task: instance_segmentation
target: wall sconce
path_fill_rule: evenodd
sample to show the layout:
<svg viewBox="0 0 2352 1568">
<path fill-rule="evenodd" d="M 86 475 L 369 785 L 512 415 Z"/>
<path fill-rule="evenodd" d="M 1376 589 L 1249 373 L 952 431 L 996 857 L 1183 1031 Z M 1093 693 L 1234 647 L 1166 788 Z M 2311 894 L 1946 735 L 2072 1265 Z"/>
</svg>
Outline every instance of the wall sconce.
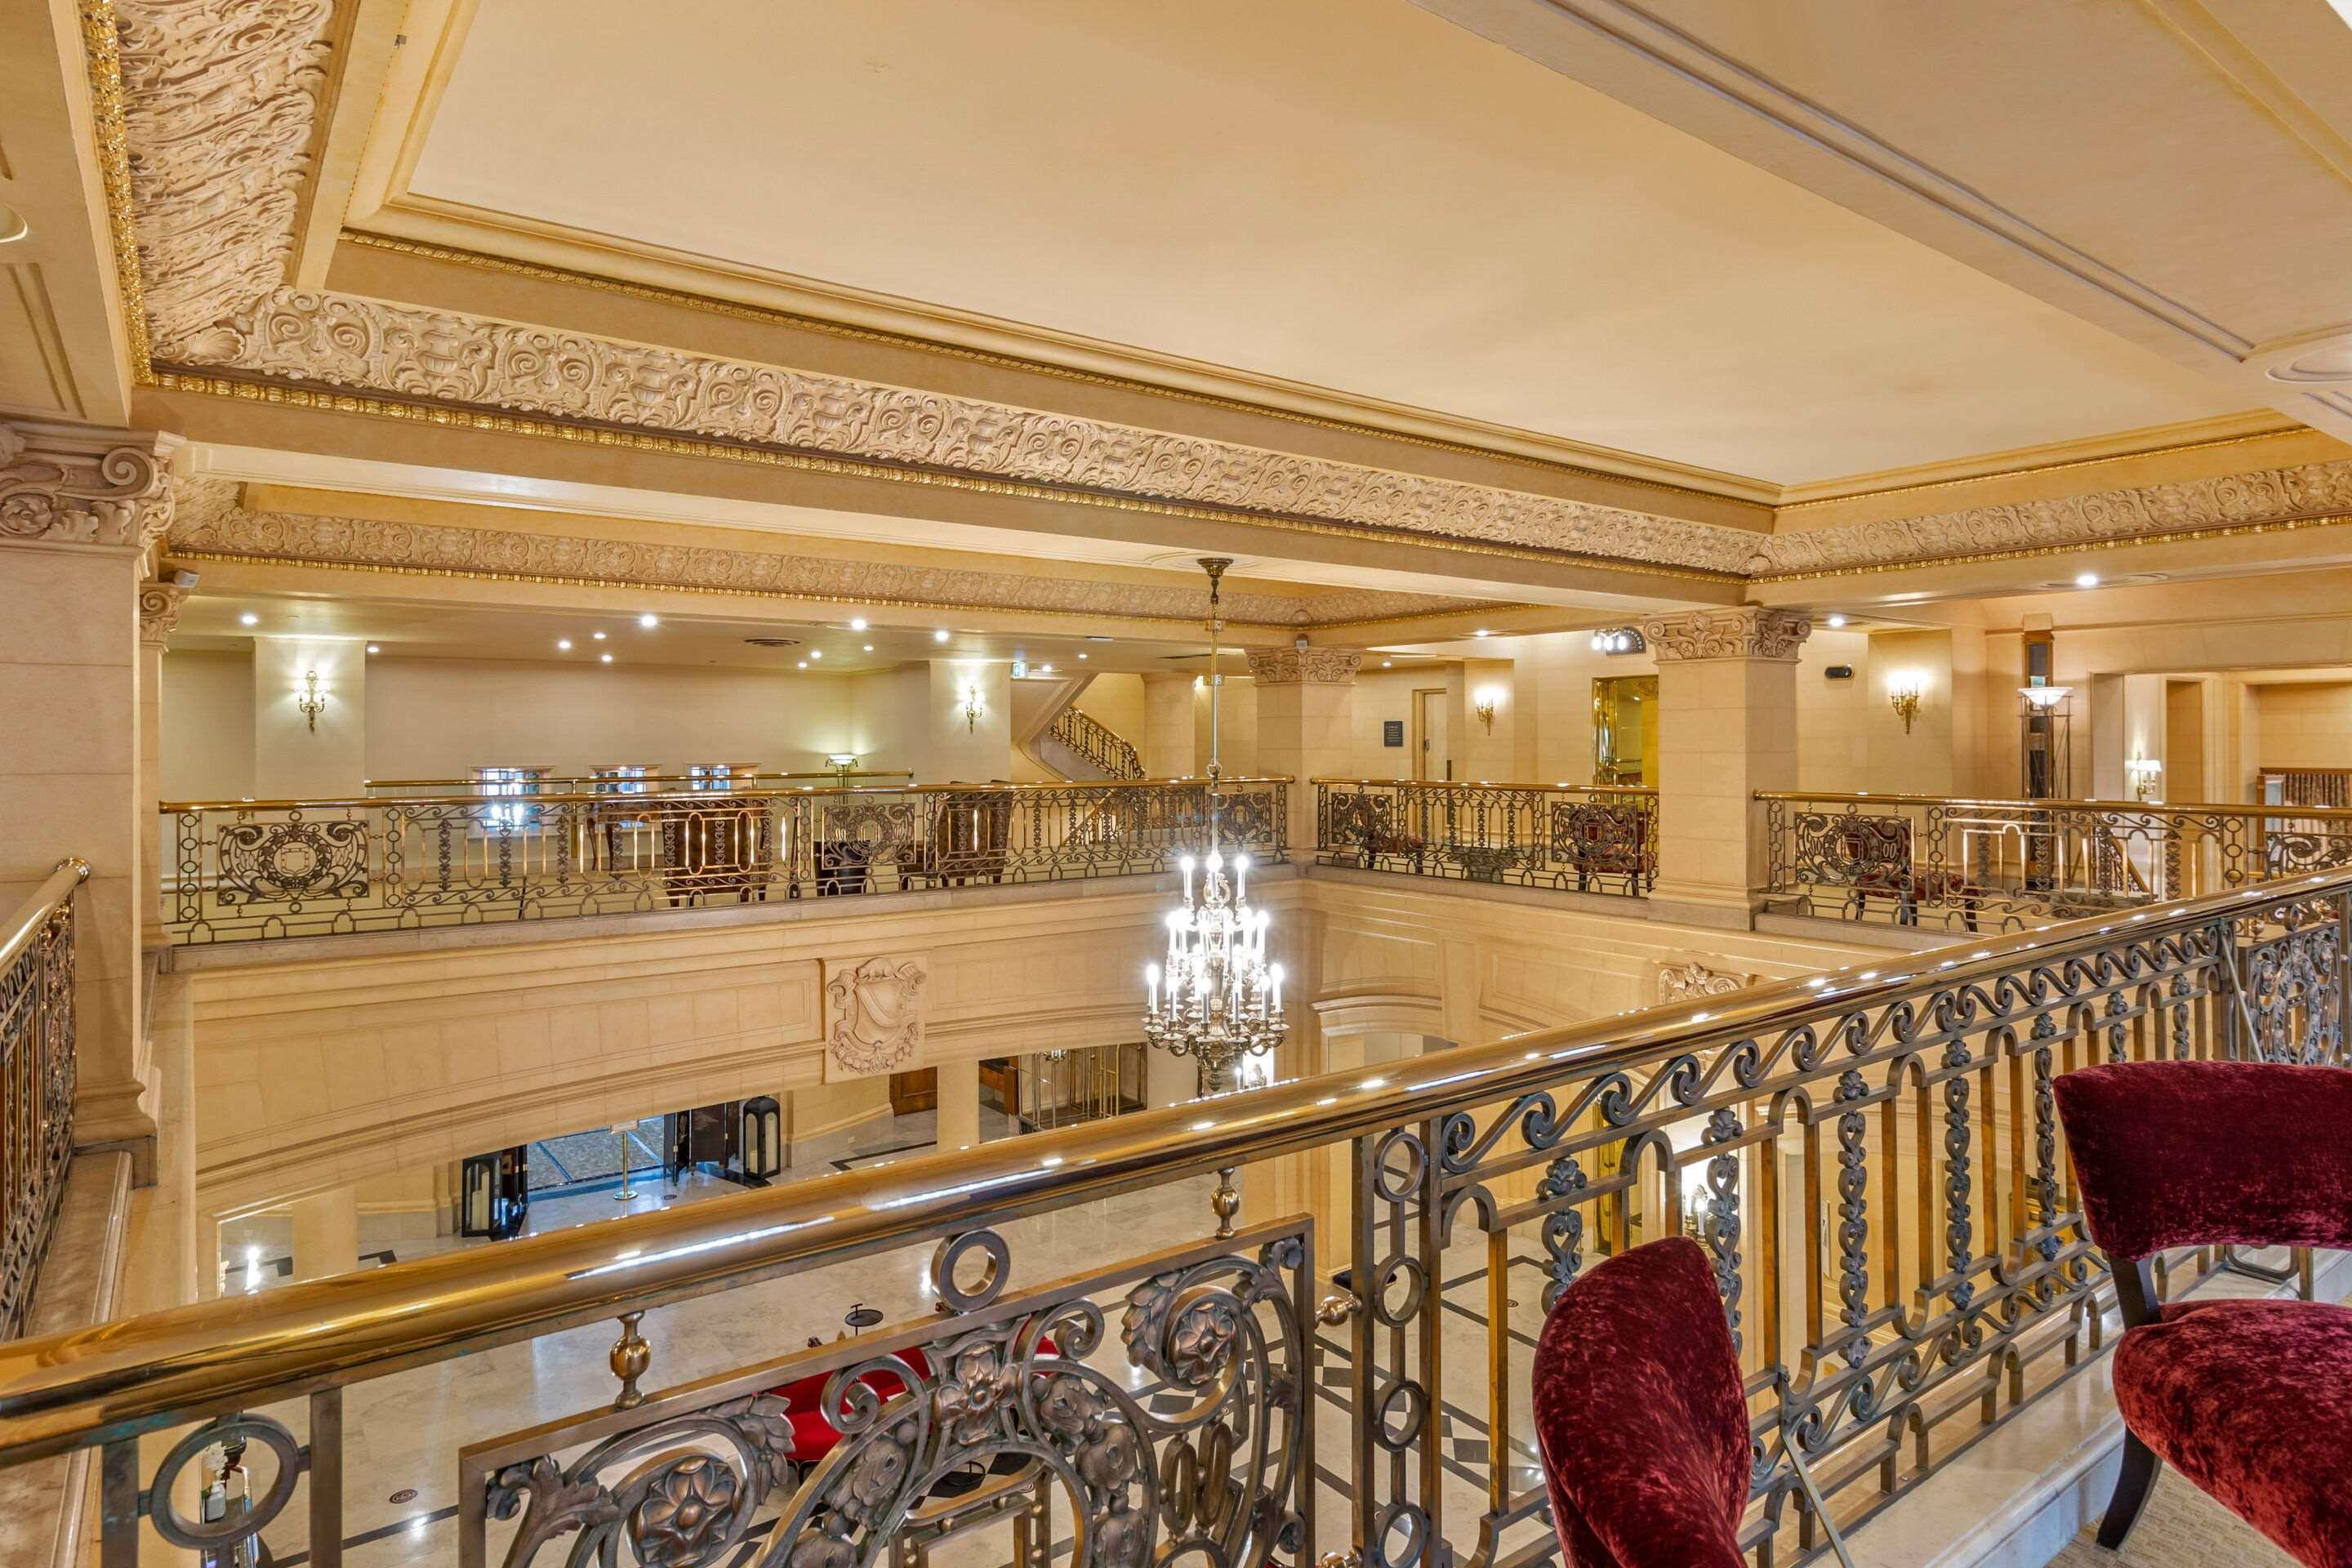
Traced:
<svg viewBox="0 0 2352 1568">
<path fill-rule="evenodd" d="M 1609 655 L 1633 654 L 1646 651 L 1646 642 L 1639 629 L 1631 626 L 1598 629 L 1591 635 L 1591 643 L 1593 651 Z"/>
<path fill-rule="evenodd" d="M 1894 710 L 1902 719 L 1906 735 L 1911 733 L 1915 718 L 1920 705 L 1925 682 L 1923 677 L 1916 672 L 1901 672 L 1893 677 L 1890 683 L 1890 702 Z"/>
<path fill-rule="evenodd" d="M 1486 731 L 1491 734 L 1499 702 L 1499 691 L 1495 687 L 1481 688 L 1475 695 L 1473 711 Z"/>
<path fill-rule="evenodd" d="M 961 711 L 967 721 L 968 732 L 975 731 L 978 719 L 983 711 L 981 692 L 976 684 L 969 684 L 964 688 Z"/>
<path fill-rule="evenodd" d="M 834 753 L 827 756 L 828 764 L 835 771 L 839 784 L 844 787 L 848 787 L 850 773 L 856 768 L 860 757 L 851 753 Z"/>
<path fill-rule="evenodd" d="M 2152 759 L 2136 757 L 2126 763 L 2126 773 L 2132 776 L 2135 797 L 2144 803 L 2154 800 L 2162 772 L 2162 763 Z"/>
<path fill-rule="evenodd" d="M 327 706 L 327 696 L 319 689 L 319 676 L 314 668 L 305 673 L 303 692 L 296 699 L 297 710 L 305 716 L 310 731 L 315 732 L 317 719 Z"/>
</svg>

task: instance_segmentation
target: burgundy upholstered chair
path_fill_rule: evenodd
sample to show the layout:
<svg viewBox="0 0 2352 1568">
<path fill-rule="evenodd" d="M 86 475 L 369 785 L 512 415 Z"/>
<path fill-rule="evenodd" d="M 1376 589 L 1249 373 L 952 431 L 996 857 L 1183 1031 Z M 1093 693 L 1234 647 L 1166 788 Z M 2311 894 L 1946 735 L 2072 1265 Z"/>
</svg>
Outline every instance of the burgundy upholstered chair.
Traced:
<svg viewBox="0 0 2352 1568">
<path fill-rule="evenodd" d="M 2238 1062 L 2150 1062 L 2094 1066 L 2058 1078 L 2054 1089 L 2092 1237 L 2112 1261 L 2126 1331 L 2116 1352 L 2113 1384 L 2127 1433 L 2123 1471 L 2098 1535 L 2103 1547 L 2118 1549 L 2141 1510 L 2161 1462 L 2170 1464 L 2302 1563 L 2318 1568 L 2352 1566 L 2352 1310 L 2329 1304 L 2268 1300 L 2156 1301 L 2151 1260 L 2162 1248 L 2218 1245 L 2352 1247 L 2352 1072 L 2342 1068 Z"/>
<path fill-rule="evenodd" d="M 1737 1531 L 1751 1489 L 1750 1430 L 1738 1362 L 1707 1254 L 1688 1238 L 1673 1237 L 1633 1248 L 1599 1263 L 1564 1290 L 1547 1319 L 1532 1363 L 1534 1422 L 1557 1530 L 1570 1568 L 1745 1568 Z"/>
</svg>

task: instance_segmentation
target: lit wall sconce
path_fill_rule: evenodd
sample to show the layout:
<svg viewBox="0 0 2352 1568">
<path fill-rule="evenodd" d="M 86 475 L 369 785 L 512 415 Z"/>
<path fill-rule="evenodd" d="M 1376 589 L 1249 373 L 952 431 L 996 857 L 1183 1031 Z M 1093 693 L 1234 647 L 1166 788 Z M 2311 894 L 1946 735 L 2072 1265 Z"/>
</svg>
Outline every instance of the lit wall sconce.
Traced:
<svg viewBox="0 0 2352 1568">
<path fill-rule="evenodd" d="M 1895 674 L 1890 680 L 1890 701 L 1894 710 L 1902 719 L 1906 735 L 1910 733 L 1920 704 L 1925 684 L 1924 677 L 1917 673 L 1906 671 Z"/>
<path fill-rule="evenodd" d="M 968 732 L 976 731 L 977 721 L 983 711 L 982 695 L 976 684 L 967 684 L 962 694 L 962 715 L 966 718 Z"/>
<path fill-rule="evenodd" d="M 319 676 L 314 668 L 305 673 L 303 691 L 296 698 L 297 710 L 306 717 L 310 731 L 315 732 L 317 719 L 327 706 L 327 696 L 319 688 Z"/>
<path fill-rule="evenodd" d="M 1473 711 L 1486 731 L 1491 734 L 1500 699 L 1499 689 L 1487 687 L 1479 689 L 1475 695 Z"/>
<path fill-rule="evenodd" d="M 1612 656 L 1643 652 L 1646 648 L 1646 642 L 1639 629 L 1633 626 L 1597 629 L 1591 636 L 1591 644 L 1593 651 Z"/>
<path fill-rule="evenodd" d="M 2152 759 L 2136 757 L 2126 763 L 2126 773 L 2132 776 L 2135 797 L 2142 803 L 2155 800 L 2162 772 L 2162 763 Z"/>
<path fill-rule="evenodd" d="M 860 757 L 852 753 L 836 753 L 828 755 L 827 762 L 836 773 L 839 784 L 844 787 L 848 787 L 850 773 L 856 768 Z"/>
</svg>

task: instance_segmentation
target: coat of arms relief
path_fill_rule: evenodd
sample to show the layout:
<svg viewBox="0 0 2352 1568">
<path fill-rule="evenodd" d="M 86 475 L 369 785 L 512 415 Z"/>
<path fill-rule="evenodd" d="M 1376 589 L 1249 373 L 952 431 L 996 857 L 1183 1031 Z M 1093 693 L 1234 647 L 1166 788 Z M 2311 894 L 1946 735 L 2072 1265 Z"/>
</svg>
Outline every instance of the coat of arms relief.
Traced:
<svg viewBox="0 0 2352 1568">
<path fill-rule="evenodd" d="M 861 961 L 827 962 L 827 1081 L 905 1070 L 919 1066 L 923 1053 L 923 1004 L 929 967 L 923 955 L 871 956 Z"/>
</svg>

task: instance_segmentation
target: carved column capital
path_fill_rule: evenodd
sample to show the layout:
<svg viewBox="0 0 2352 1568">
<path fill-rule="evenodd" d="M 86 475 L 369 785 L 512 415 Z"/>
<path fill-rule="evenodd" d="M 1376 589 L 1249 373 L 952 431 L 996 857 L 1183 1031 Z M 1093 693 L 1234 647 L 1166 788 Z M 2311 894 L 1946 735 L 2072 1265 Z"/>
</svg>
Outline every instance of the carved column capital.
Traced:
<svg viewBox="0 0 2352 1568">
<path fill-rule="evenodd" d="M 147 646 L 162 647 L 175 627 L 184 603 L 193 590 L 188 586 L 159 581 L 151 581 L 141 584 L 138 600 L 141 641 Z"/>
<path fill-rule="evenodd" d="M 0 421 L 0 542 L 96 544 L 146 551 L 163 536 L 173 512 L 169 465 L 178 437 L 82 426 Z"/>
<path fill-rule="evenodd" d="M 1247 649 L 1251 678 L 1261 686 L 1309 684 L 1352 685 L 1364 655 L 1363 650 L 1312 646 L 1305 648 Z"/>
<path fill-rule="evenodd" d="M 1644 618 L 1642 632 L 1659 663 L 1710 659 L 1748 658 L 1793 661 L 1812 627 L 1809 612 L 1751 605 L 1688 611 Z"/>
</svg>

